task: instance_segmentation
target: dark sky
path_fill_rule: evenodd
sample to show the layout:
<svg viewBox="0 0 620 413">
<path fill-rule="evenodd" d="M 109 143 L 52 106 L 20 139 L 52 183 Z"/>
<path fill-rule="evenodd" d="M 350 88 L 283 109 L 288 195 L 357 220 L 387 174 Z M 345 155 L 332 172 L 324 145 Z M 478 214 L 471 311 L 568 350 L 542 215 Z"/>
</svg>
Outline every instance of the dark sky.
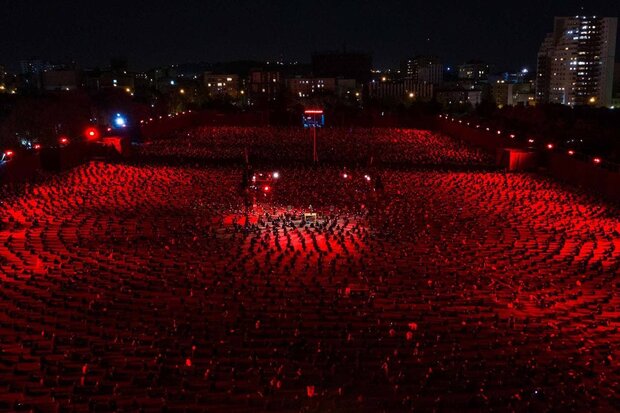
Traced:
<svg viewBox="0 0 620 413">
<path fill-rule="evenodd" d="M 273 59 L 281 56 L 288 60 L 309 61 L 311 52 L 318 50 L 346 48 L 372 52 L 376 68 L 395 64 L 403 57 L 419 53 L 435 53 L 451 64 L 477 58 L 494 63 L 501 69 L 534 65 L 537 50 L 546 33 L 552 30 L 554 15 L 592 14 L 618 17 L 620 9 L 620 0 L 519 0 L 515 1 L 449 0 L 357 0 L 287 0 L 150 0 L 99 1 L 95 0 L 0 0 L 0 62 L 12 67 L 21 59 L 36 57 L 53 60 L 76 59 L 82 66 L 105 65 L 111 56 L 128 57 L 131 68 L 142 69 L 157 65 L 193 61 L 213 62 L 240 59 Z M 587 4 L 585 11 L 581 11 L 581 4 Z"/>
</svg>

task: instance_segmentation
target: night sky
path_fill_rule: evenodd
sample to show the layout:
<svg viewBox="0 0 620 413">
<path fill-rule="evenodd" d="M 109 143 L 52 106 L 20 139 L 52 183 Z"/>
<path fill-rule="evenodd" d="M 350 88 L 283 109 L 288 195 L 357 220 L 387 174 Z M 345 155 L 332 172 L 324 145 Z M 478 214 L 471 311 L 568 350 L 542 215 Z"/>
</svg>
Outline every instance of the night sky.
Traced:
<svg viewBox="0 0 620 413">
<path fill-rule="evenodd" d="M 112 56 L 126 57 L 134 70 L 165 64 L 202 61 L 216 62 L 240 59 L 273 59 L 282 57 L 288 61 L 309 62 L 312 51 L 342 49 L 359 50 L 372 52 L 375 67 L 381 68 L 397 64 L 401 57 L 423 53 L 437 54 L 450 64 L 456 64 L 475 58 L 496 64 L 499 69 L 534 67 L 537 50 L 546 33 L 552 31 L 554 15 L 594 14 L 617 17 L 620 7 L 618 0 L 524 0 L 507 2 L 474 0 L 460 1 L 434 0 L 422 1 L 406 0 L 331 0 L 294 1 L 274 0 L 219 0 L 83 1 L 2 0 L 0 18 L 0 63 L 13 69 L 19 60 L 35 57 L 56 61 L 76 59 L 83 67 L 105 66 Z"/>
</svg>

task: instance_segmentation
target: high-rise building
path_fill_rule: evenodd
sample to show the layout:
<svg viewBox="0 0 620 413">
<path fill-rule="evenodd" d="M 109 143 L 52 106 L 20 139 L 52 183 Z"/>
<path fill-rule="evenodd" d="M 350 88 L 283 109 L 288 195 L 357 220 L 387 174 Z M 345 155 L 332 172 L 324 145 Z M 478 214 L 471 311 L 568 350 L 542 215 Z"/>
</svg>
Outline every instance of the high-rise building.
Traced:
<svg viewBox="0 0 620 413">
<path fill-rule="evenodd" d="M 280 71 L 259 69 L 251 69 L 249 77 L 249 91 L 251 100 L 251 104 L 263 104 L 271 101 L 275 101 L 279 98 L 283 88 L 283 81 Z"/>
<path fill-rule="evenodd" d="M 208 95 L 212 97 L 220 97 L 227 96 L 233 98 L 237 98 L 240 93 L 240 87 L 239 76 L 236 74 L 214 74 L 210 72 L 204 72 L 203 78 L 204 86 Z"/>
<path fill-rule="evenodd" d="M 576 16 L 574 17 L 555 17 L 554 32 L 548 34 L 542 44 L 538 54 L 538 68 L 536 86 L 537 101 L 570 105 L 611 106 L 617 30 L 617 18 L 589 16 Z"/>
<path fill-rule="evenodd" d="M 405 60 L 401 62 L 401 74 L 403 78 L 413 80 L 420 83 L 428 83 L 436 85 L 443 83 L 444 67 L 437 56 L 417 56 L 416 57 Z"/>
<path fill-rule="evenodd" d="M 477 61 L 472 61 L 458 66 L 458 79 L 470 80 L 474 82 L 486 82 L 491 71 L 490 65 L 483 62 Z"/>
</svg>

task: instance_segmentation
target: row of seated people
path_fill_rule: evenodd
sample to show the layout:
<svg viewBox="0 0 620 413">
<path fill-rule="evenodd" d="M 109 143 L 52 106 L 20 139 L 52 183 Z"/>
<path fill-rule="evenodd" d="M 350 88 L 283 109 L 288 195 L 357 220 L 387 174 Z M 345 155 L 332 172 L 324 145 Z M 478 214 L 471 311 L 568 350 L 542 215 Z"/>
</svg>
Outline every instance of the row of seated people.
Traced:
<svg viewBox="0 0 620 413">
<path fill-rule="evenodd" d="M 328 128 L 317 131 L 317 150 L 320 161 L 329 163 L 338 162 L 365 165 L 371 162 L 380 164 L 453 165 L 462 166 L 480 166 L 489 165 L 492 159 L 482 151 L 468 147 L 459 141 L 444 135 L 422 130 L 406 129 L 361 129 Z M 239 160 L 244 158 L 246 152 L 251 159 L 273 159 L 277 156 L 279 162 L 313 161 L 313 138 L 310 130 L 298 128 L 242 127 L 200 127 L 177 133 L 169 139 L 160 139 L 150 142 L 139 149 L 142 157 L 179 157 L 200 160 Z"/>
<path fill-rule="evenodd" d="M 379 411 L 440 410 L 449 411 L 514 410 L 609 411 L 620 403 L 619 332 L 620 215 L 618 209 L 534 175 L 430 170 L 352 169 L 345 178 L 338 167 L 283 167 L 272 192 L 240 192 L 241 169 L 235 167 L 205 168 L 93 163 L 16 191 L 3 190 L 0 212 L 0 411 Z M 381 175 L 383 190 L 376 190 L 365 178 Z"/>
</svg>

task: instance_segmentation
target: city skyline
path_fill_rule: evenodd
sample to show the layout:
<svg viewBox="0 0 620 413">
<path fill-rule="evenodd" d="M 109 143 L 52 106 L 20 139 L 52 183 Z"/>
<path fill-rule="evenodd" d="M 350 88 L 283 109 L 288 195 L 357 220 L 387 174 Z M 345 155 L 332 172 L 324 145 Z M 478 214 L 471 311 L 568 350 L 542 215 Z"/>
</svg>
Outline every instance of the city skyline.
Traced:
<svg viewBox="0 0 620 413">
<path fill-rule="evenodd" d="M 378 68 L 396 67 L 400 59 L 418 54 L 438 55 L 446 64 L 460 64 L 475 58 L 496 64 L 499 70 L 523 67 L 535 70 L 537 51 L 546 34 L 552 30 L 552 17 L 582 13 L 615 17 L 618 8 L 606 1 L 591 1 L 584 10 L 578 1 L 552 1 L 542 4 L 528 0 L 520 3 L 520 7 L 511 9 L 481 1 L 453 4 L 444 1 L 413 4 L 395 0 L 354 2 L 346 0 L 335 5 L 319 0 L 312 3 L 224 1 L 199 2 L 187 1 L 173 9 L 163 1 L 154 1 L 147 7 L 113 1 L 98 5 L 88 5 L 72 1 L 57 5 L 32 2 L 4 2 L 6 21 L 1 27 L 0 46 L 0 63 L 16 70 L 19 61 L 36 57 L 46 60 L 76 60 L 83 67 L 106 66 L 110 57 L 126 57 L 133 69 L 142 70 L 156 66 L 195 61 L 216 62 L 244 59 L 265 60 L 283 58 L 288 61 L 309 62 L 312 52 L 345 48 L 372 53 L 374 66 Z"/>
</svg>

